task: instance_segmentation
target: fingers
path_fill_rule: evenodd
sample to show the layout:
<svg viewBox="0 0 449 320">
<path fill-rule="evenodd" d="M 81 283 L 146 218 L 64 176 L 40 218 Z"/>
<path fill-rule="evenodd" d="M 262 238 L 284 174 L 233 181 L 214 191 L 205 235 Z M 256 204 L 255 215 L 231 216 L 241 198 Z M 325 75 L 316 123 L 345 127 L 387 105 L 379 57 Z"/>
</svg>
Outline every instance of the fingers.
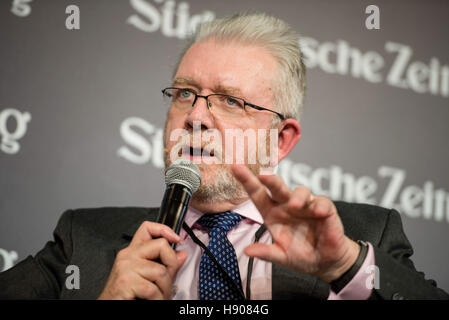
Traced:
<svg viewBox="0 0 449 320">
<path fill-rule="evenodd" d="M 275 244 L 255 243 L 245 248 L 244 252 L 249 256 L 258 258 L 263 260 L 282 265 L 285 264 L 286 257 L 284 252 L 278 248 Z"/>
<path fill-rule="evenodd" d="M 303 186 L 299 186 L 294 189 L 292 193 L 291 197 L 288 203 L 288 209 L 295 211 L 301 210 L 311 205 L 311 193 L 309 189 Z"/>
<path fill-rule="evenodd" d="M 261 182 L 257 178 L 250 170 L 250 169 L 243 165 L 233 165 L 232 168 L 233 172 L 237 179 L 241 182 L 245 189 L 248 193 L 250 197 L 254 197 L 258 198 L 265 194 L 266 192 Z"/>
<path fill-rule="evenodd" d="M 174 257 L 169 254 L 169 261 L 161 256 L 161 260 L 163 264 L 157 262 L 145 260 L 140 260 L 140 265 L 136 266 L 139 275 L 146 280 L 156 285 L 156 288 L 151 286 L 142 285 L 137 287 L 141 295 L 140 298 L 151 299 L 171 299 L 172 295 L 173 283 L 177 273 L 187 258 L 187 253 L 183 250 L 174 253 Z M 165 250 L 165 245 L 162 245 L 162 250 Z M 168 246 L 169 249 L 174 252 L 172 248 Z M 164 241 L 162 238 L 160 242 Z"/>
<path fill-rule="evenodd" d="M 183 250 L 179 250 L 181 251 L 176 251 L 177 259 L 178 259 L 178 263 L 179 267 L 178 270 L 182 267 L 187 258 L 187 252 Z"/>
<path fill-rule="evenodd" d="M 107 282 L 99 299 L 132 299 L 136 298 L 151 299 L 172 299 L 172 286 L 177 272 L 187 258 L 187 253 L 184 251 L 175 252 L 169 245 L 167 239 L 161 238 L 155 240 L 151 240 L 136 247 L 128 247 L 119 251 L 117 255 L 112 269 Z M 144 257 L 153 256 L 160 259 L 161 263 L 145 259 Z M 154 251 L 151 253 L 145 253 L 146 250 Z"/>
<path fill-rule="evenodd" d="M 164 237 L 170 242 L 174 242 L 176 243 L 180 241 L 180 237 L 169 227 L 165 225 L 153 222 L 146 221 L 143 222 L 134 235 L 130 245 L 136 245 L 138 244 L 154 238 Z"/>
<path fill-rule="evenodd" d="M 286 211 L 291 215 L 302 218 L 323 218 L 327 217 L 336 211 L 334 204 L 329 198 L 322 196 L 316 196 L 312 195 L 309 189 L 304 186 L 300 186 L 296 188 L 291 192 L 281 178 L 275 175 L 259 175 L 257 178 L 246 166 L 240 165 L 233 165 L 232 169 L 235 176 L 241 183 L 256 206 L 264 217 L 269 210 L 277 203 L 286 205 Z M 267 194 L 266 187 L 270 190 L 272 197 Z"/>
<path fill-rule="evenodd" d="M 261 183 L 265 185 L 269 189 L 271 193 L 271 198 L 275 201 L 279 203 L 284 203 L 288 201 L 290 197 L 291 192 L 287 186 L 282 179 L 282 178 L 276 175 L 259 175 L 258 177 Z"/>
<path fill-rule="evenodd" d="M 163 291 L 154 283 L 146 279 L 140 275 L 140 269 L 144 270 L 148 266 L 143 266 L 136 261 L 120 259 L 115 261 L 114 265 L 104 289 L 98 298 L 101 300 L 123 300 L 121 299 L 129 300 L 139 298 L 152 300 L 153 299 L 163 299 L 164 297 Z M 168 297 L 168 290 L 166 290 Z"/>
<path fill-rule="evenodd" d="M 332 201 L 328 198 L 323 196 L 316 196 L 309 206 L 309 212 L 313 212 L 313 216 L 317 218 L 324 218 L 329 216 L 337 212 L 336 208 Z"/>
<path fill-rule="evenodd" d="M 136 266 L 137 273 L 143 278 L 155 284 L 161 293 L 164 299 L 170 299 L 172 294 L 172 284 L 174 279 L 172 275 L 168 272 L 168 268 L 163 265 L 153 261 L 144 260 L 140 260 Z"/>
<path fill-rule="evenodd" d="M 246 166 L 240 165 L 234 165 L 233 168 L 234 173 L 237 178 L 243 185 L 245 189 L 249 195 L 257 198 L 261 197 L 265 198 L 267 194 L 266 191 L 265 186 L 270 190 L 271 194 L 271 198 L 275 201 L 280 203 L 288 201 L 291 192 L 283 181 L 279 176 L 273 175 L 259 175 L 257 178 Z"/>
<path fill-rule="evenodd" d="M 329 198 L 322 196 L 316 196 L 312 195 L 309 189 L 303 186 L 301 186 L 294 189 L 292 193 L 291 197 L 287 205 L 287 210 L 293 215 L 304 218 L 325 218 L 337 211 L 333 203 Z"/>
<path fill-rule="evenodd" d="M 171 297 L 165 297 L 163 293 L 157 285 L 151 282 L 146 281 L 142 281 L 134 287 L 134 295 L 136 298 L 150 300 L 161 300 L 168 299 Z"/>
<path fill-rule="evenodd" d="M 175 252 L 170 246 L 169 242 L 179 242 L 180 238 L 168 227 L 161 224 L 149 222 L 144 222 L 136 232 L 129 246 L 123 249 L 118 252 L 107 282 L 99 298 L 100 299 L 132 299 L 136 298 L 153 299 L 170 299 L 172 294 L 172 285 L 178 271 L 187 258 L 187 253 L 184 251 Z"/>
<path fill-rule="evenodd" d="M 150 260 L 155 260 L 159 259 L 161 263 L 167 267 L 169 273 L 173 278 L 179 267 L 178 257 L 176 253 L 170 246 L 168 241 L 164 238 L 159 238 L 148 242 L 142 243 L 136 248 L 136 252 L 137 256 L 143 259 Z"/>
<path fill-rule="evenodd" d="M 154 286 L 143 284 L 136 286 L 139 298 L 150 299 L 171 299 L 174 280 L 178 271 L 185 261 L 187 257 L 187 253 L 183 250 L 175 253 L 176 265 L 166 265 L 155 262 L 154 261 L 142 260 L 136 266 L 137 273 L 143 278 L 157 286 Z M 170 257 L 170 263 L 174 263 L 173 257 Z M 166 260 L 161 258 L 162 262 L 166 264 Z M 169 247 L 172 251 L 171 247 Z"/>
<path fill-rule="evenodd" d="M 244 188 L 258 209 L 262 214 L 271 207 L 271 199 L 266 190 L 264 186 L 260 181 L 246 166 L 242 165 L 233 165 L 232 170 L 235 176 L 242 184 Z"/>
</svg>

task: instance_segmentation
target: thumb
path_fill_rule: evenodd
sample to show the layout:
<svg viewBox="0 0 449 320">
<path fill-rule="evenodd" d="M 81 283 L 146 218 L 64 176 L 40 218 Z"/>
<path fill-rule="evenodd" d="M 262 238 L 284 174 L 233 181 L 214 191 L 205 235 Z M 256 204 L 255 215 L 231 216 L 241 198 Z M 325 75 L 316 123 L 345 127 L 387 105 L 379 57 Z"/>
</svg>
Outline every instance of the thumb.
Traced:
<svg viewBox="0 0 449 320">
<path fill-rule="evenodd" d="M 285 255 L 283 251 L 278 247 L 274 244 L 254 243 L 244 249 L 245 254 L 251 257 L 255 257 L 260 259 L 274 263 L 281 264 L 285 259 Z"/>
<path fill-rule="evenodd" d="M 178 270 L 180 269 L 186 260 L 187 258 L 187 252 L 184 250 L 179 250 L 181 251 L 176 251 L 177 258 L 179 265 Z"/>
</svg>

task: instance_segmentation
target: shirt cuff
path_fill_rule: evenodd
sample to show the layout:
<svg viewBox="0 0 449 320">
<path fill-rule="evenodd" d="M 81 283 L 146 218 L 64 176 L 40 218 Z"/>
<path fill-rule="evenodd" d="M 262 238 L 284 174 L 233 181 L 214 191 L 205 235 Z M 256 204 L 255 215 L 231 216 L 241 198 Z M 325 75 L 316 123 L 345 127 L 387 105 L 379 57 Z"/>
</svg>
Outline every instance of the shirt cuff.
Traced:
<svg viewBox="0 0 449 320">
<path fill-rule="evenodd" d="M 375 263 L 374 250 L 371 244 L 368 241 L 368 250 L 367 255 L 362 265 L 359 270 L 346 286 L 341 290 L 340 290 L 338 294 L 331 290 L 329 295 L 328 300 L 365 300 L 369 298 L 372 292 L 373 284 L 374 279 L 373 274 L 375 271 Z"/>
</svg>

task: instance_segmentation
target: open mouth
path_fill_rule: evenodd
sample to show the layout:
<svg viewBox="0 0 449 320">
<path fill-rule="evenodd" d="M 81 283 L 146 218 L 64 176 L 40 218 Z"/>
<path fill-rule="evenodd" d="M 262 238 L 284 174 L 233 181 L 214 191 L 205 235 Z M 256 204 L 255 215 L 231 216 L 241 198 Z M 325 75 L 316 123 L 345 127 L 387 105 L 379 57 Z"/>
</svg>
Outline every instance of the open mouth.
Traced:
<svg viewBox="0 0 449 320">
<path fill-rule="evenodd" d="M 200 148 L 195 148 L 191 146 L 186 146 L 186 147 L 179 150 L 179 156 L 187 155 L 192 158 L 193 157 L 214 157 L 214 150 L 209 151 L 208 149 Z"/>
</svg>

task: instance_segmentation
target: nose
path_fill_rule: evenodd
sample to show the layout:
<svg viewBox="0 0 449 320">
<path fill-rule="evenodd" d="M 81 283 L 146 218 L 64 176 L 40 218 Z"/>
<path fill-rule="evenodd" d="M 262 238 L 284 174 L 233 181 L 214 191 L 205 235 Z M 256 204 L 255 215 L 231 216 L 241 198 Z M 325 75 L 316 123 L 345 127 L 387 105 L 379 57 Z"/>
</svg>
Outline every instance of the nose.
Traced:
<svg viewBox="0 0 449 320">
<path fill-rule="evenodd" d="M 196 102 L 198 101 L 198 98 L 203 99 L 207 100 L 206 101 L 206 104 L 210 109 L 211 105 L 207 97 L 207 96 L 200 95 L 196 95 L 194 100 L 192 104 L 192 107 L 194 107 Z"/>
<path fill-rule="evenodd" d="M 186 127 L 189 129 L 193 129 L 193 122 L 196 121 L 201 123 L 201 129 L 204 130 L 214 128 L 215 124 L 214 123 L 214 119 L 207 104 L 208 104 L 207 99 L 203 96 L 197 96 L 193 103 L 192 107 L 188 113 L 185 122 Z"/>
</svg>

